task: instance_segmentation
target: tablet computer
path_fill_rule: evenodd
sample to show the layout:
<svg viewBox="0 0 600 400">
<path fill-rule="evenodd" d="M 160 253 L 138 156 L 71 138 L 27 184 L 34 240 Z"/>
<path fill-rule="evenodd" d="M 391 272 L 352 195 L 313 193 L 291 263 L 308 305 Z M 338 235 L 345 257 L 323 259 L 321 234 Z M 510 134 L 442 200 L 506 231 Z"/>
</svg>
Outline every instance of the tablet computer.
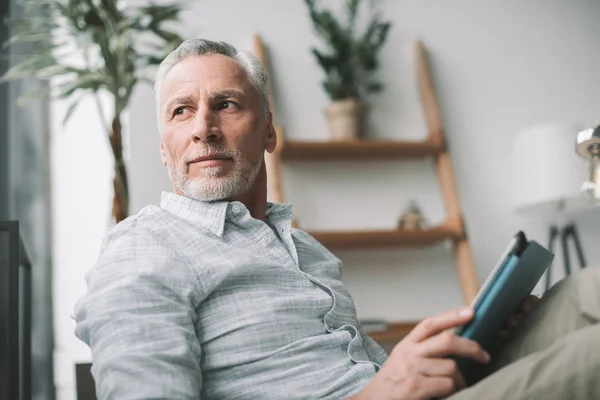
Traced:
<svg viewBox="0 0 600 400">
<path fill-rule="evenodd" d="M 470 322 L 456 332 L 459 336 L 471 339 L 479 343 L 484 349 L 488 350 L 497 336 L 498 332 L 504 323 L 520 304 L 531 292 L 554 258 L 554 254 L 536 242 L 527 240 L 523 232 L 519 232 L 515 236 L 503 254 L 501 258 L 472 303 L 474 310 L 474 317 Z M 456 358 L 458 366 L 468 383 L 476 370 L 481 368 L 475 361 L 468 359 Z"/>
</svg>

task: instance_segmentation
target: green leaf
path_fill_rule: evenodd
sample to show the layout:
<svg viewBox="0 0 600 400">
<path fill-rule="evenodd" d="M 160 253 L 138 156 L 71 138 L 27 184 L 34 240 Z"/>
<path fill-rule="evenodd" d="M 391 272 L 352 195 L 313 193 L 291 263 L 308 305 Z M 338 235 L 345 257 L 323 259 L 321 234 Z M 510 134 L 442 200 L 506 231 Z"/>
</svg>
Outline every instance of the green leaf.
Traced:
<svg viewBox="0 0 600 400">
<path fill-rule="evenodd" d="M 104 75 L 99 73 L 90 72 L 85 74 L 79 75 L 78 78 L 71 81 L 65 84 L 61 85 L 60 89 L 60 93 L 57 97 L 61 99 L 65 99 L 71 96 L 75 92 L 79 90 L 89 90 L 94 92 L 98 91 L 102 87 L 106 87 L 110 89 L 109 83 L 107 82 L 108 78 Z"/>
<path fill-rule="evenodd" d="M 326 55 L 322 53 L 316 49 L 312 49 L 312 53 L 314 54 L 317 59 L 318 62 L 327 74 L 336 64 L 336 60 L 334 57 Z"/>
<path fill-rule="evenodd" d="M 380 82 L 373 81 L 373 82 L 368 83 L 365 88 L 365 89 L 368 93 L 372 93 L 382 91 L 383 89 L 383 84 Z"/>
<path fill-rule="evenodd" d="M 99 7 L 103 13 L 107 15 L 109 20 L 113 21 L 118 22 L 126 17 L 121 12 L 117 6 L 116 1 L 112 0 L 101 0 L 101 6 Z"/>
<path fill-rule="evenodd" d="M 329 96 L 331 99 L 335 100 L 335 97 L 336 89 L 332 83 L 328 81 L 324 81 L 322 84 L 325 91 Z"/>
<path fill-rule="evenodd" d="M 53 6 L 54 4 L 57 0 L 18 0 L 17 3 L 21 6 L 25 8 L 28 7 L 44 7 Z"/>
<path fill-rule="evenodd" d="M 147 56 L 144 61 L 149 65 L 151 66 L 154 65 L 158 65 L 163 61 L 167 54 L 166 53 L 164 54 Z"/>
<path fill-rule="evenodd" d="M 43 33 L 37 32 L 27 31 L 15 35 L 11 37 L 3 43 L 5 48 L 13 44 L 20 43 L 30 43 L 47 42 L 50 40 L 49 36 L 47 32 L 41 32 Z"/>
<path fill-rule="evenodd" d="M 63 128 L 65 127 L 68 121 L 71 117 L 78 105 L 81 103 L 83 96 L 79 96 L 76 100 L 72 101 L 68 107 L 66 112 L 63 118 L 62 123 Z"/>
<path fill-rule="evenodd" d="M 35 76 L 35 74 L 38 70 L 52 64 L 52 59 L 48 57 L 41 55 L 37 56 L 32 56 L 20 63 L 12 67 L 0 78 L 0 82 L 4 82 L 6 81 L 26 78 Z"/>
<path fill-rule="evenodd" d="M 109 43 L 110 38 L 106 34 L 103 30 L 102 32 L 97 32 L 94 36 L 95 41 L 98 46 L 108 74 L 112 77 L 112 84 L 109 89 L 112 93 L 117 93 L 120 80 L 120 76 L 118 67 L 119 61 L 116 54 L 111 51 Z"/>
<path fill-rule="evenodd" d="M 360 2 L 360 0 L 348 0 L 346 4 L 347 11 L 348 15 L 348 26 L 351 31 L 353 31 L 357 15 L 358 9 Z"/>
<path fill-rule="evenodd" d="M 84 72 L 84 70 L 78 69 L 73 67 L 60 65 L 50 65 L 50 66 L 37 70 L 36 76 L 40 79 L 49 79 L 53 77 L 71 73 L 76 73 L 80 74 Z"/>
<path fill-rule="evenodd" d="M 152 26 L 148 29 L 157 36 L 163 39 L 167 42 L 176 42 L 181 43 L 183 40 L 181 36 L 174 32 L 162 29 L 160 29 L 154 26 Z"/>
<path fill-rule="evenodd" d="M 8 81 L 26 78 L 33 76 L 33 72 L 28 70 L 20 69 L 16 67 L 12 67 L 1 77 L 0 78 L 0 83 L 8 82 Z"/>
<path fill-rule="evenodd" d="M 163 5 L 153 4 L 145 6 L 138 7 L 136 11 L 142 16 L 147 16 L 151 17 L 152 24 L 160 24 L 167 21 L 175 21 L 179 19 L 179 15 L 182 8 L 182 4 L 175 3 L 173 4 Z"/>
<path fill-rule="evenodd" d="M 19 31 L 31 30 L 33 24 L 31 19 L 16 19 L 5 18 L 4 21 L 3 21 L 6 27 Z"/>
<path fill-rule="evenodd" d="M 17 107 L 21 107 L 25 105 L 30 101 L 37 99 L 44 96 L 48 94 L 50 89 L 49 89 L 48 85 L 45 85 L 44 87 L 38 90 L 31 91 L 17 98 Z"/>
</svg>

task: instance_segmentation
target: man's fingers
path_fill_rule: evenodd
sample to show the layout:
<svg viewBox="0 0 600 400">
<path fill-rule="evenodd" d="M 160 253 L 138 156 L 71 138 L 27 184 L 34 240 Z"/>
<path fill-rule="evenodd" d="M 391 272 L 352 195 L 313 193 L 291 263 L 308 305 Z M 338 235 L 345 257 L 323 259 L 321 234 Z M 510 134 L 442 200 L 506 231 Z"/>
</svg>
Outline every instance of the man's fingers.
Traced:
<svg viewBox="0 0 600 400">
<path fill-rule="evenodd" d="M 482 349 L 479 344 L 474 341 L 445 332 L 429 339 L 419 344 L 418 350 L 418 354 L 423 357 L 445 357 L 454 355 L 464 357 L 472 358 L 481 363 L 485 363 L 489 362 L 490 358 L 489 354 Z"/>
<path fill-rule="evenodd" d="M 530 311 L 536 304 L 540 299 L 536 296 L 534 295 L 530 295 L 524 299 L 521 303 L 519 309 L 520 312 L 526 313 Z"/>
<path fill-rule="evenodd" d="M 515 313 L 510 316 L 505 322 L 503 326 L 503 328 L 510 330 L 514 329 L 515 327 L 521 323 L 525 316 L 525 314 L 521 313 Z"/>
<path fill-rule="evenodd" d="M 418 323 L 415 327 L 405 338 L 406 341 L 419 342 L 429 338 L 449 329 L 455 328 L 465 324 L 470 321 L 473 316 L 473 310 L 470 308 L 461 308 L 448 311 L 432 317 L 427 318 Z"/>
<path fill-rule="evenodd" d="M 435 398 L 441 398 L 449 396 L 456 392 L 455 382 L 449 377 L 426 377 L 421 380 L 417 390 L 413 392 L 417 398 L 424 398 L 428 399 Z"/>
<path fill-rule="evenodd" d="M 446 359 L 424 358 L 418 368 L 419 372 L 424 375 L 432 377 L 449 377 L 453 379 L 456 389 L 459 390 L 466 386 L 465 380 L 459 370 L 455 361 L 450 359 Z"/>
<path fill-rule="evenodd" d="M 503 328 L 505 329 L 512 330 L 522 322 L 526 315 L 536 304 L 540 300 L 537 296 L 531 295 L 523 300 L 520 304 L 516 311 L 509 317 L 504 321 Z"/>
</svg>

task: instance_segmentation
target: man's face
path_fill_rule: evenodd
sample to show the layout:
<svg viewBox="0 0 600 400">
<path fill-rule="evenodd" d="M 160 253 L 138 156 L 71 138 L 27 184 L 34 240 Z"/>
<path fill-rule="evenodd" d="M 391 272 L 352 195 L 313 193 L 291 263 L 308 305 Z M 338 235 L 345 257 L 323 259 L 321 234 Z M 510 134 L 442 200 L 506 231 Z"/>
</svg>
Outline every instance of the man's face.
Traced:
<svg viewBox="0 0 600 400">
<path fill-rule="evenodd" d="M 206 201 L 235 198 L 251 190 L 263 163 L 265 150 L 272 152 L 276 144 L 276 136 L 269 116 L 262 111 L 258 94 L 241 65 L 231 58 L 216 54 L 189 57 L 176 64 L 166 76 L 160 94 L 160 120 L 163 134 L 160 145 L 163 164 L 167 166 L 175 192 L 191 198 Z"/>
</svg>

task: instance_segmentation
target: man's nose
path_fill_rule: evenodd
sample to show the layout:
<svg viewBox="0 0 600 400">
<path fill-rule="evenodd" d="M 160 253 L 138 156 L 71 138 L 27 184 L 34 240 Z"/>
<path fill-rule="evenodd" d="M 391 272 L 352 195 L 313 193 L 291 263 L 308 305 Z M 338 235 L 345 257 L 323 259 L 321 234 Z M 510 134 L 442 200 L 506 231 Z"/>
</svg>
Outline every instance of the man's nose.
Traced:
<svg viewBox="0 0 600 400">
<path fill-rule="evenodd" d="M 214 111 L 208 107 L 200 107 L 194 117 L 194 125 L 191 134 L 191 140 L 195 142 L 202 142 L 215 141 L 221 138 L 222 134 L 218 122 L 218 117 Z"/>
</svg>

